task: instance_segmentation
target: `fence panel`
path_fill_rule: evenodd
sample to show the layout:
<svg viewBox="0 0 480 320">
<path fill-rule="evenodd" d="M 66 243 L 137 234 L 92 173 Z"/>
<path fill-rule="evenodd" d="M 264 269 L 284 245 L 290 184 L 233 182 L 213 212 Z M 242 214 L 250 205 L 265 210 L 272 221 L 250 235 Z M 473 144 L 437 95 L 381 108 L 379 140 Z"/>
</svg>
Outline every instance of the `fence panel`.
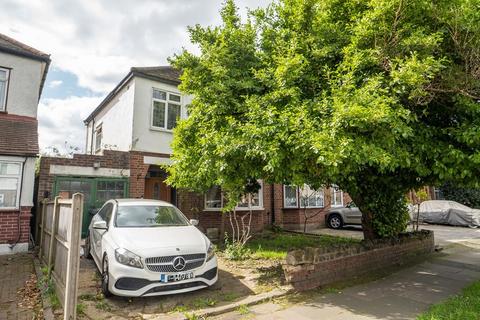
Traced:
<svg viewBox="0 0 480 320">
<path fill-rule="evenodd" d="M 48 267 L 49 273 L 53 281 L 57 295 L 63 307 L 64 313 L 64 320 L 76 319 L 76 307 L 80 258 L 80 240 L 82 224 L 83 202 L 84 196 L 79 193 L 72 195 L 72 199 L 63 199 L 56 197 L 54 201 L 47 201 L 43 202 L 41 217 L 39 225 L 40 235 L 40 244 L 39 257 L 42 262 Z"/>
</svg>

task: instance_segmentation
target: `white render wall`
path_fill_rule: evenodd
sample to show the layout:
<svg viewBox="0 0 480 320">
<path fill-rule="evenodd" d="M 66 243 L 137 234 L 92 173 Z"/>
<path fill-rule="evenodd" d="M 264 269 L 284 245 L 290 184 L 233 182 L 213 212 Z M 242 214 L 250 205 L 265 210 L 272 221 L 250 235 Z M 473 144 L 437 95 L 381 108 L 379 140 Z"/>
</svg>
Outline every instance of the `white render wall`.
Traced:
<svg viewBox="0 0 480 320">
<path fill-rule="evenodd" d="M 132 79 L 97 116 L 95 116 L 95 122 L 91 121 L 86 127 L 87 133 L 87 145 L 86 147 L 87 153 L 91 153 L 93 147 L 93 153 L 95 153 L 95 130 L 101 123 L 102 127 L 102 149 L 106 149 L 122 151 L 130 151 L 132 143 L 133 112 L 135 88 L 135 83 Z M 93 137 L 92 134 L 92 125 L 93 127 Z"/>
<path fill-rule="evenodd" d="M 46 66 L 45 62 L 30 59 L 2 52 L 0 52 L 0 67 L 11 68 L 10 72 L 7 99 L 7 106 L 6 111 L 10 114 L 15 114 L 24 116 L 35 117 L 37 116 L 37 109 L 39 97 L 39 89 L 42 77 L 43 68 Z"/>
<path fill-rule="evenodd" d="M 151 128 L 152 118 L 152 93 L 154 88 L 178 94 L 180 93 L 177 86 L 143 78 L 135 77 L 135 102 L 133 124 L 133 139 L 132 150 L 136 151 L 151 152 L 156 153 L 171 154 L 172 150 L 170 145 L 172 141 L 173 135 L 171 131 L 156 129 Z M 191 101 L 191 97 L 182 95 L 182 118 L 186 118 L 186 107 Z"/>
</svg>

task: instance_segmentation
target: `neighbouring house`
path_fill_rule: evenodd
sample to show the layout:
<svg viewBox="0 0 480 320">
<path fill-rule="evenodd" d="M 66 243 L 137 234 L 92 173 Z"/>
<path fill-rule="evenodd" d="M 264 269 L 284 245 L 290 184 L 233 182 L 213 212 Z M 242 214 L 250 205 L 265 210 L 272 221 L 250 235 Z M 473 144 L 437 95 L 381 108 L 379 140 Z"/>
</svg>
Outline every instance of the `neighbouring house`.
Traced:
<svg viewBox="0 0 480 320">
<path fill-rule="evenodd" d="M 228 230 L 229 222 L 221 212 L 224 200 L 220 188 L 213 188 L 204 195 L 170 187 L 165 182 L 167 174 L 160 165 L 170 165 L 172 131 L 178 120 L 186 117 L 191 97 L 183 94 L 178 90 L 180 72 L 169 66 L 133 68 L 84 121 L 86 128 L 86 154 L 76 154 L 72 159 L 43 157 L 40 164 L 39 199 L 60 195 L 68 197 L 75 192 L 82 192 L 86 194 L 83 235 L 86 236 L 86 228 L 91 218 L 92 209 L 98 208 L 106 200 L 113 197 L 124 197 L 158 199 L 175 204 L 189 217 L 199 219 L 201 228 L 213 238 L 221 237 L 224 230 Z M 305 208 L 308 217 L 313 217 L 307 221 L 310 228 L 325 225 L 325 213 L 332 207 L 345 205 L 351 198 L 335 187 L 318 190 L 310 190 L 308 186 L 301 188 L 286 185 L 261 183 L 261 188 L 258 193 L 241 201 L 237 211 L 253 210 L 252 226 L 255 231 L 259 231 L 272 224 L 291 229 L 303 229 Z M 302 193 L 309 193 L 308 201 L 302 200 Z"/>
<path fill-rule="evenodd" d="M 4 254 L 27 251 L 29 242 L 31 213 L 34 197 L 35 162 L 39 151 L 38 136 L 37 108 L 50 62 L 50 56 L 0 33 L 0 254 Z"/>
</svg>

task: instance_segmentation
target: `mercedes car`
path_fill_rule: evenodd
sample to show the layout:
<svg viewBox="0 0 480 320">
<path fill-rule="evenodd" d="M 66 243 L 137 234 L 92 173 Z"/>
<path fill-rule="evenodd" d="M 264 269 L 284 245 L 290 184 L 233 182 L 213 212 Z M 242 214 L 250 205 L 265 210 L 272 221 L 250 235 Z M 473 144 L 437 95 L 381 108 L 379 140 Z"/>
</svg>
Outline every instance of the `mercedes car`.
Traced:
<svg viewBox="0 0 480 320">
<path fill-rule="evenodd" d="M 101 274 L 101 289 L 105 296 L 113 295 L 133 297 L 161 295 L 182 293 L 212 286 L 218 280 L 217 267 L 217 261 L 211 241 L 196 227 L 198 220 L 188 220 L 179 209 L 169 203 L 156 200 L 130 199 L 108 200 L 93 218 L 89 226 L 89 232 L 85 244 L 85 253 L 87 257 L 92 257 Z"/>
</svg>

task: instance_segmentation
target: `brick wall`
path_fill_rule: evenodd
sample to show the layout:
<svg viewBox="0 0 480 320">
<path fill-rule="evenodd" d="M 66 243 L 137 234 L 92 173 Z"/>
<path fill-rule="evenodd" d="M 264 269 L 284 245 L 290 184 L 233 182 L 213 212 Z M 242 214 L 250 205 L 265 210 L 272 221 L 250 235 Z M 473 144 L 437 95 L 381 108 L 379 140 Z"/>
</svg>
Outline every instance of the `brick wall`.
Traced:
<svg viewBox="0 0 480 320">
<path fill-rule="evenodd" d="M 93 167 L 94 163 L 98 162 L 102 168 L 123 169 L 129 168 L 130 158 L 128 152 L 105 150 L 103 155 L 75 154 L 73 158 L 43 157 L 40 160 L 40 165 L 38 178 L 38 184 L 37 203 L 39 203 L 43 200 L 45 192 L 52 193 L 55 175 L 50 175 L 50 165 L 62 165 L 86 167 Z"/>
<path fill-rule="evenodd" d="M 301 291 L 315 288 L 341 281 L 348 281 L 357 276 L 370 273 L 397 265 L 405 263 L 419 256 L 426 255 L 434 251 L 434 236 L 432 231 L 422 230 L 420 233 L 402 235 L 397 241 L 387 240 L 382 240 L 375 243 L 352 245 L 341 248 L 330 247 L 320 248 L 309 248 L 291 251 L 287 255 L 286 262 L 283 266 L 286 279 L 294 288 Z"/>
<path fill-rule="evenodd" d="M 21 207 L 20 210 L 6 211 L 0 211 L 0 244 L 12 244 L 16 242 L 18 237 L 18 226 L 19 212 L 20 214 L 20 238 L 19 243 L 27 243 L 29 239 L 30 227 L 30 223 L 31 211 L 32 207 Z"/>
</svg>

